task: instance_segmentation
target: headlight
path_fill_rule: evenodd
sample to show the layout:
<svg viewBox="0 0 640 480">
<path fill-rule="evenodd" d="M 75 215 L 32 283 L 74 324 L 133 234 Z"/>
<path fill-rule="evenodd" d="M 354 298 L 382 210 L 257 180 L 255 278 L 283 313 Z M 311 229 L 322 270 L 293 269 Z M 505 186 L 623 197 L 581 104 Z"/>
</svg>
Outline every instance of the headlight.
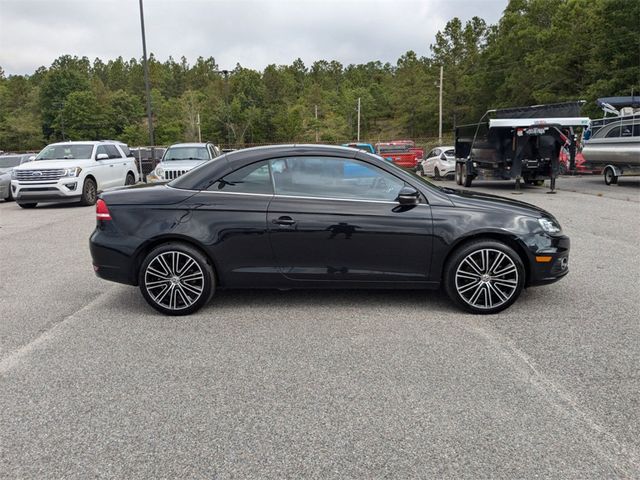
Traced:
<svg viewBox="0 0 640 480">
<path fill-rule="evenodd" d="M 157 177 L 162 178 L 164 173 L 164 170 L 161 168 L 163 167 L 157 167 L 154 171 L 154 173 Z"/>
<path fill-rule="evenodd" d="M 538 221 L 543 230 L 549 233 L 555 234 L 561 232 L 561 228 L 559 224 L 553 220 L 549 218 L 544 217 L 538 219 Z"/>
<path fill-rule="evenodd" d="M 65 174 L 64 172 L 63 177 L 78 177 L 82 169 L 79 167 L 72 167 L 74 168 L 69 168 L 65 169 Z"/>
<path fill-rule="evenodd" d="M 17 179 L 17 172 L 14 168 L 11 172 L 11 179 L 13 180 Z"/>
</svg>

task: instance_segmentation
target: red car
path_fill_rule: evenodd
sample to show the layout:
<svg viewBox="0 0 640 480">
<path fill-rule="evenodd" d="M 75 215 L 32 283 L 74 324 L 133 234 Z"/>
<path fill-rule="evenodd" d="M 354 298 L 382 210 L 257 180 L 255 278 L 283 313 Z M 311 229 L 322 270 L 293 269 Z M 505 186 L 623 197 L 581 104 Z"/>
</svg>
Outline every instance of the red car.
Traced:
<svg viewBox="0 0 640 480">
<path fill-rule="evenodd" d="M 412 147 L 413 142 L 407 141 L 400 141 L 398 142 L 380 142 L 375 145 L 375 149 L 377 154 L 401 167 L 413 170 L 418 169 L 418 155 L 416 150 L 420 150 L 420 157 L 422 157 L 422 150 Z"/>
</svg>

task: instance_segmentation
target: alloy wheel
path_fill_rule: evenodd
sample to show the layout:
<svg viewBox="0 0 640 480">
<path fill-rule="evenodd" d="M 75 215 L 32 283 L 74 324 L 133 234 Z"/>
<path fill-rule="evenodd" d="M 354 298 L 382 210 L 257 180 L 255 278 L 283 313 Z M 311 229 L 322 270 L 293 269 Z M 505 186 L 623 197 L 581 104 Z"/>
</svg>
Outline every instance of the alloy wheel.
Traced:
<svg viewBox="0 0 640 480">
<path fill-rule="evenodd" d="M 146 268 L 144 279 L 146 291 L 154 302 L 168 310 L 182 310 L 192 306 L 202 296 L 205 286 L 205 278 L 204 273 L 196 260 L 185 252 L 171 250 L 160 253 L 150 261 Z"/>
<path fill-rule="evenodd" d="M 512 258 L 504 252 L 496 249 L 485 248 L 470 252 L 459 264 L 455 273 L 455 287 L 459 295 L 467 304 L 479 309 L 494 309 L 508 302 L 517 291 L 519 280 L 517 267 Z"/>
</svg>

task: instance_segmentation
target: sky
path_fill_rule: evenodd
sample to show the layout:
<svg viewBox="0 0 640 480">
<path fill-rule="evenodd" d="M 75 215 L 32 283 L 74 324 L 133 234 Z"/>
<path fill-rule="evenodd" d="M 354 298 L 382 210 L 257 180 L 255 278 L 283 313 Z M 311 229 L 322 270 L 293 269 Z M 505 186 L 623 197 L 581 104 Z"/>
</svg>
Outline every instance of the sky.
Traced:
<svg viewBox="0 0 640 480">
<path fill-rule="evenodd" d="M 235 0 L 144 0 L 147 49 L 162 62 L 172 55 L 177 61 L 184 55 L 191 64 L 199 56 L 214 57 L 220 69 L 233 69 L 236 64 L 260 70 L 269 64 L 289 64 L 298 57 L 308 66 L 316 60 L 337 60 L 345 65 L 378 60 L 394 64 L 403 53 L 411 49 L 421 56 L 430 54 L 429 45 L 434 42 L 436 31 L 443 29 L 449 19 L 458 16 L 463 22 L 477 15 L 490 23 L 497 23 L 508 0 Z M 41 66 L 49 66 L 55 58 L 65 54 L 86 56 L 91 60 L 98 57 L 105 61 L 121 56 L 126 59 L 142 57 L 138 0 L 0 0 L 0 65 L 7 74 L 30 74 Z"/>
</svg>

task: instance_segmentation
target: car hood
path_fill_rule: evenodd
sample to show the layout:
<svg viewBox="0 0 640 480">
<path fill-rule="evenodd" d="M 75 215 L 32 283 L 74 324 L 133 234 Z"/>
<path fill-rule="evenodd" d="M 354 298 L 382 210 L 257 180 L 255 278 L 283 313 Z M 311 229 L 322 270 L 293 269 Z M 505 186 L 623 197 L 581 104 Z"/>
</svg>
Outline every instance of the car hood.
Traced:
<svg viewBox="0 0 640 480">
<path fill-rule="evenodd" d="M 142 184 L 123 187 L 117 187 L 105 190 L 100 196 L 109 206 L 116 205 L 170 205 L 178 203 L 192 196 L 197 192 L 169 187 L 164 184 Z"/>
<path fill-rule="evenodd" d="M 15 167 L 15 170 L 32 170 L 55 169 L 73 168 L 76 167 L 86 168 L 95 164 L 95 160 L 85 159 L 58 159 L 56 160 L 46 160 L 34 161 Z"/>
<path fill-rule="evenodd" d="M 161 162 L 157 165 L 165 170 L 181 170 L 193 168 L 208 160 L 171 160 L 173 161 Z"/>
<path fill-rule="evenodd" d="M 537 218 L 542 217 L 549 217 L 555 219 L 550 213 L 543 209 L 531 204 L 513 199 L 494 195 L 464 190 L 444 189 L 449 196 L 449 198 L 456 207 L 463 207 L 493 209 L 499 209 L 514 213 L 517 213 Z"/>
</svg>

